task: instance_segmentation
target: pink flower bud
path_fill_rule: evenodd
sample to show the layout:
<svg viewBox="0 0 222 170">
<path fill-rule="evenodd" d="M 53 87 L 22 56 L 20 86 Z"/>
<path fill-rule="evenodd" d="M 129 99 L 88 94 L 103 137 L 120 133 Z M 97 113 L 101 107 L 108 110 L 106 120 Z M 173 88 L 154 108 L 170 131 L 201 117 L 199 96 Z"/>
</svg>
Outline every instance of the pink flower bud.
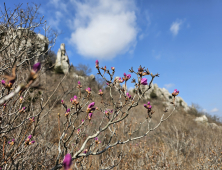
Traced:
<svg viewBox="0 0 222 170">
<path fill-rule="evenodd" d="M 72 164 L 72 158 L 70 154 L 66 154 L 63 161 L 63 165 L 65 170 L 69 170 Z"/>
<path fill-rule="evenodd" d="M 40 69 L 41 67 L 41 63 L 39 62 L 35 64 L 34 63 L 32 70 L 33 70 L 37 73 Z"/>
<path fill-rule="evenodd" d="M 128 74 L 127 77 L 127 79 L 130 79 L 131 78 L 131 74 Z"/>
<path fill-rule="evenodd" d="M 147 85 L 148 83 L 147 84 L 147 79 L 146 78 L 142 78 L 141 81 L 142 86 L 143 85 Z"/>
<path fill-rule="evenodd" d="M 93 102 L 89 104 L 88 107 L 89 108 L 91 109 L 95 104 L 95 102 Z"/>
<path fill-rule="evenodd" d="M 2 80 L 1 82 L 4 87 L 6 82 L 5 81 L 5 80 Z"/>
</svg>

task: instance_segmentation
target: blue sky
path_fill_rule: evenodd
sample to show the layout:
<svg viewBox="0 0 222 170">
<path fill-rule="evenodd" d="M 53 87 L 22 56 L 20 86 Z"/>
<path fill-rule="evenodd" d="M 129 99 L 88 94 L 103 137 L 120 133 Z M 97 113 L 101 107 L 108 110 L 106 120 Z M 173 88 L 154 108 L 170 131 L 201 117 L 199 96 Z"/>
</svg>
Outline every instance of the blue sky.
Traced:
<svg viewBox="0 0 222 170">
<path fill-rule="evenodd" d="M 176 88 L 180 91 L 180 95 L 190 106 L 192 102 L 198 104 L 208 113 L 221 116 L 222 110 L 222 85 L 222 67 L 221 69 L 222 58 L 222 1 L 218 0 L 211 1 L 205 0 L 147 0 L 86 0 L 82 1 L 78 0 L 37 0 L 36 3 L 41 5 L 39 11 L 45 18 L 51 27 L 61 32 L 53 49 L 56 53 L 61 43 L 65 43 L 70 62 L 74 65 L 81 63 L 88 65 L 92 68 L 93 74 L 97 74 L 94 63 L 97 58 L 100 62 L 100 64 L 109 68 L 113 65 L 116 69 L 116 76 L 122 76 L 124 72 L 128 73 L 129 68 L 137 69 L 141 65 L 148 68 L 152 72 L 161 74 L 154 81 L 160 88 L 165 87 L 171 92 Z M 12 9 L 14 4 L 23 3 L 24 8 L 27 2 L 33 2 L 26 0 L 7 0 L 6 5 Z M 4 3 L 0 3 L 1 9 Z M 133 87 L 130 83 L 127 87 Z"/>
</svg>

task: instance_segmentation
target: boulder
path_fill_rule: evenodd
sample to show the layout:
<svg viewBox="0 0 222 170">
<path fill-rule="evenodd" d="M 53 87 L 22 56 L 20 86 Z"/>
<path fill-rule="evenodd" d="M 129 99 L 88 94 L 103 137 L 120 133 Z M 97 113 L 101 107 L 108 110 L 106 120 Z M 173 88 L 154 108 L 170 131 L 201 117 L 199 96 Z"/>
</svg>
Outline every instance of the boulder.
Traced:
<svg viewBox="0 0 222 170">
<path fill-rule="evenodd" d="M 208 119 L 205 115 L 201 115 L 203 116 L 197 117 L 193 120 L 197 122 L 200 123 L 208 123 Z"/>
<path fill-rule="evenodd" d="M 95 81 L 95 77 L 92 73 L 89 77 L 90 80 Z"/>
<path fill-rule="evenodd" d="M 145 98 L 150 98 L 155 97 L 155 95 L 160 99 L 164 101 L 163 103 L 164 103 L 168 106 L 169 106 L 173 99 L 172 95 L 167 89 L 163 88 L 159 88 L 157 84 L 151 84 L 151 88 L 145 93 Z M 187 111 L 190 109 L 186 102 L 179 96 L 178 95 L 175 99 L 175 105 L 178 106 L 182 106 L 186 112 Z M 143 86 L 141 86 L 141 90 L 143 91 L 147 89 L 148 89 L 149 86 L 147 85 Z"/>
</svg>

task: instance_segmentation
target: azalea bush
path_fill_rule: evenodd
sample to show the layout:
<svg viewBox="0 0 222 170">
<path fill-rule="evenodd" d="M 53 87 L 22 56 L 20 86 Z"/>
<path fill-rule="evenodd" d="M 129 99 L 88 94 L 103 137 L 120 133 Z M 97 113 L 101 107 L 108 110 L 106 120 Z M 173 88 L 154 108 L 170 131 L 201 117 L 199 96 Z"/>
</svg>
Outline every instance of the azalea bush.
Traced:
<svg viewBox="0 0 222 170">
<path fill-rule="evenodd" d="M 114 77 L 115 71 L 115 66 L 109 69 L 105 66 L 101 67 L 97 59 L 95 65 L 99 75 L 106 83 L 106 87 L 96 90 L 95 83 L 89 83 L 84 79 L 79 80 L 73 77 L 69 74 L 61 75 L 55 75 L 57 79 L 53 80 L 51 72 L 46 72 L 48 64 L 46 60 L 41 60 L 47 53 L 54 44 L 52 43 L 47 50 L 43 52 L 37 48 L 35 31 L 45 24 L 42 17 L 37 21 L 37 14 L 38 6 L 32 7 L 28 6 L 27 9 L 22 9 L 20 4 L 15 10 L 10 12 L 6 7 L 2 13 L 0 26 L 1 40 L 8 40 L 6 41 L 1 41 L 0 52 L 0 73 L 1 81 L 0 104 L 0 169 L 60 169 L 64 167 L 66 169 L 84 169 L 88 168 L 103 169 L 111 169 L 121 164 L 124 157 L 124 151 L 121 146 L 129 146 L 132 142 L 143 138 L 160 127 L 161 123 L 169 119 L 175 109 L 175 97 L 180 93 L 176 88 L 172 94 L 171 109 L 165 109 L 155 125 L 152 121 L 157 112 L 153 107 L 151 101 L 146 101 L 143 97 L 146 92 L 151 89 L 154 78 L 159 77 L 159 74 L 152 75 L 147 68 L 140 66 L 135 72 L 132 68 L 128 70 L 129 74 L 124 73 L 119 77 Z M 134 93 L 127 92 L 126 84 L 131 82 L 134 86 Z M 138 115 L 145 113 L 141 121 L 138 119 Z M 29 37 L 33 40 L 32 46 L 30 48 Z M 143 108 L 136 112 L 136 108 L 141 106 L 143 104 Z M 54 33 L 54 39 L 50 42 L 55 42 L 57 35 Z M 147 89 L 141 88 L 147 85 Z M 24 29 L 17 29 L 22 26 Z M 131 74 L 136 77 L 132 78 Z"/>
<path fill-rule="evenodd" d="M 111 71 L 105 67 L 100 67 L 97 59 L 95 66 L 99 74 L 107 83 L 109 90 L 109 95 L 112 102 L 108 102 L 104 97 L 104 93 L 102 89 L 97 92 L 100 99 L 95 102 L 92 96 L 92 91 L 90 87 L 85 87 L 85 94 L 81 93 L 83 86 L 79 80 L 77 86 L 72 88 L 78 89 L 76 95 L 68 100 L 65 96 L 60 100 L 65 112 L 57 114 L 58 126 L 58 140 L 54 146 L 47 140 L 47 136 L 50 131 L 45 131 L 40 126 L 44 127 L 46 122 L 45 117 L 49 114 L 53 107 L 46 109 L 49 99 L 44 102 L 44 89 L 42 93 L 42 97 L 40 101 L 35 103 L 28 101 L 26 95 L 29 91 L 31 86 L 39 76 L 41 67 L 41 63 L 34 64 L 25 84 L 19 84 L 13 90 L 13 87 L 17 79 L 15 68 L 14 66 L 12 70 L 14 76 L 3 76 L 2 85 L 2 96 L 0 100 L 2 107 L 1 121 L 2 149 L 2 158 L 1 167 L 4 169 L 19 167 L 36 167 L 41 168 L 45 167 L 55 169 L 60 169 L 63 165 L 70 168 L 71 162 L 74 161 L 76 167 L 84 166 L 87 164 L 84 159 L 92 155 L 100 155 L 119 145 L 127 144 L 133 141 L 144 137 L 159 127 L 162 122 L 167 120 L 172 114 L 176 107 L 166 116 L 163 114 L 157 125 L 151 128 L 149 125 L 155 112 L 152 108 L 151 102 L 147 101 L 144 105 L 144 109 L 140 112 L 147 112 L 147 116 L 144 121 L 140 123 L 139 127 L 133 126 L 127 130 L 127 136 L 119 136 L 122 130 L 126 131 L 121 126 L 130 114 L 135 114 L 131 110 L 138 106 L 144 95 L 150 88 L 154 78 L 159 76 L 159 74 L 154 75 L 140 66 L 136 73 L 132 68 L 128 71 L 136 75 L 137 79 L 131 79 L 131 74 L 124 73 L 122 78 L 114 78 L 115 68 L 111 67 Z M 126 82 L 131 80 L 135 87 L 136 94 L 131 94 L 125 90 Z M 110 164 L 101 164 L 100 167 L 107 168 L 116 166 L 115 162 Z M 172 94 L 173 98 L 172 103 L 174 105 L 175 98 L 179 93 L 176 88 Z M 138 135 L 138 129 L 146 129 L 143 134 Z M 40 166 L 35 160 L 34 154 L 42 163 Z M 143 90 L 140 87 L 145 85 L 149 85 L 147 89 Z M 58 84 L 51 96 L 55 94 L 60 84 Z M 118 98 L 112 95 L 114 91 L 118 93 Z M 148 84 L 146 76 L 150 76 L 151 78 Z M 125 84 L 124 88 L 120 85 L 121 83 Z M 107 74 L 109 79 L 104 76 Z M 5 93 L 4 89 L 9 90 Z M 121 161 L 121 156 L 118 157 Z M 51 155 L 46 157 L 44 155 Z M 36 111 L 33 110 L 34 106 Z"/>
</svg>

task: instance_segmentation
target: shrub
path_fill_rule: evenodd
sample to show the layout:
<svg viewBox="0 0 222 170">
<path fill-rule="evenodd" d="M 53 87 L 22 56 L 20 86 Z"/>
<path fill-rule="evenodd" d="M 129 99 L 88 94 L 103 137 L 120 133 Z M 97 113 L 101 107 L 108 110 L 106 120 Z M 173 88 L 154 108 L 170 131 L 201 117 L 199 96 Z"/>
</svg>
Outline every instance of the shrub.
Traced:
<svg viewBox="0 0 222 170">
<path fill-rule="evenodd" d="M 157 99 L 158 97 L 154 91 L 153 90 L 150 94 L 150 98 L 153 99 Z"/>
</svg>

